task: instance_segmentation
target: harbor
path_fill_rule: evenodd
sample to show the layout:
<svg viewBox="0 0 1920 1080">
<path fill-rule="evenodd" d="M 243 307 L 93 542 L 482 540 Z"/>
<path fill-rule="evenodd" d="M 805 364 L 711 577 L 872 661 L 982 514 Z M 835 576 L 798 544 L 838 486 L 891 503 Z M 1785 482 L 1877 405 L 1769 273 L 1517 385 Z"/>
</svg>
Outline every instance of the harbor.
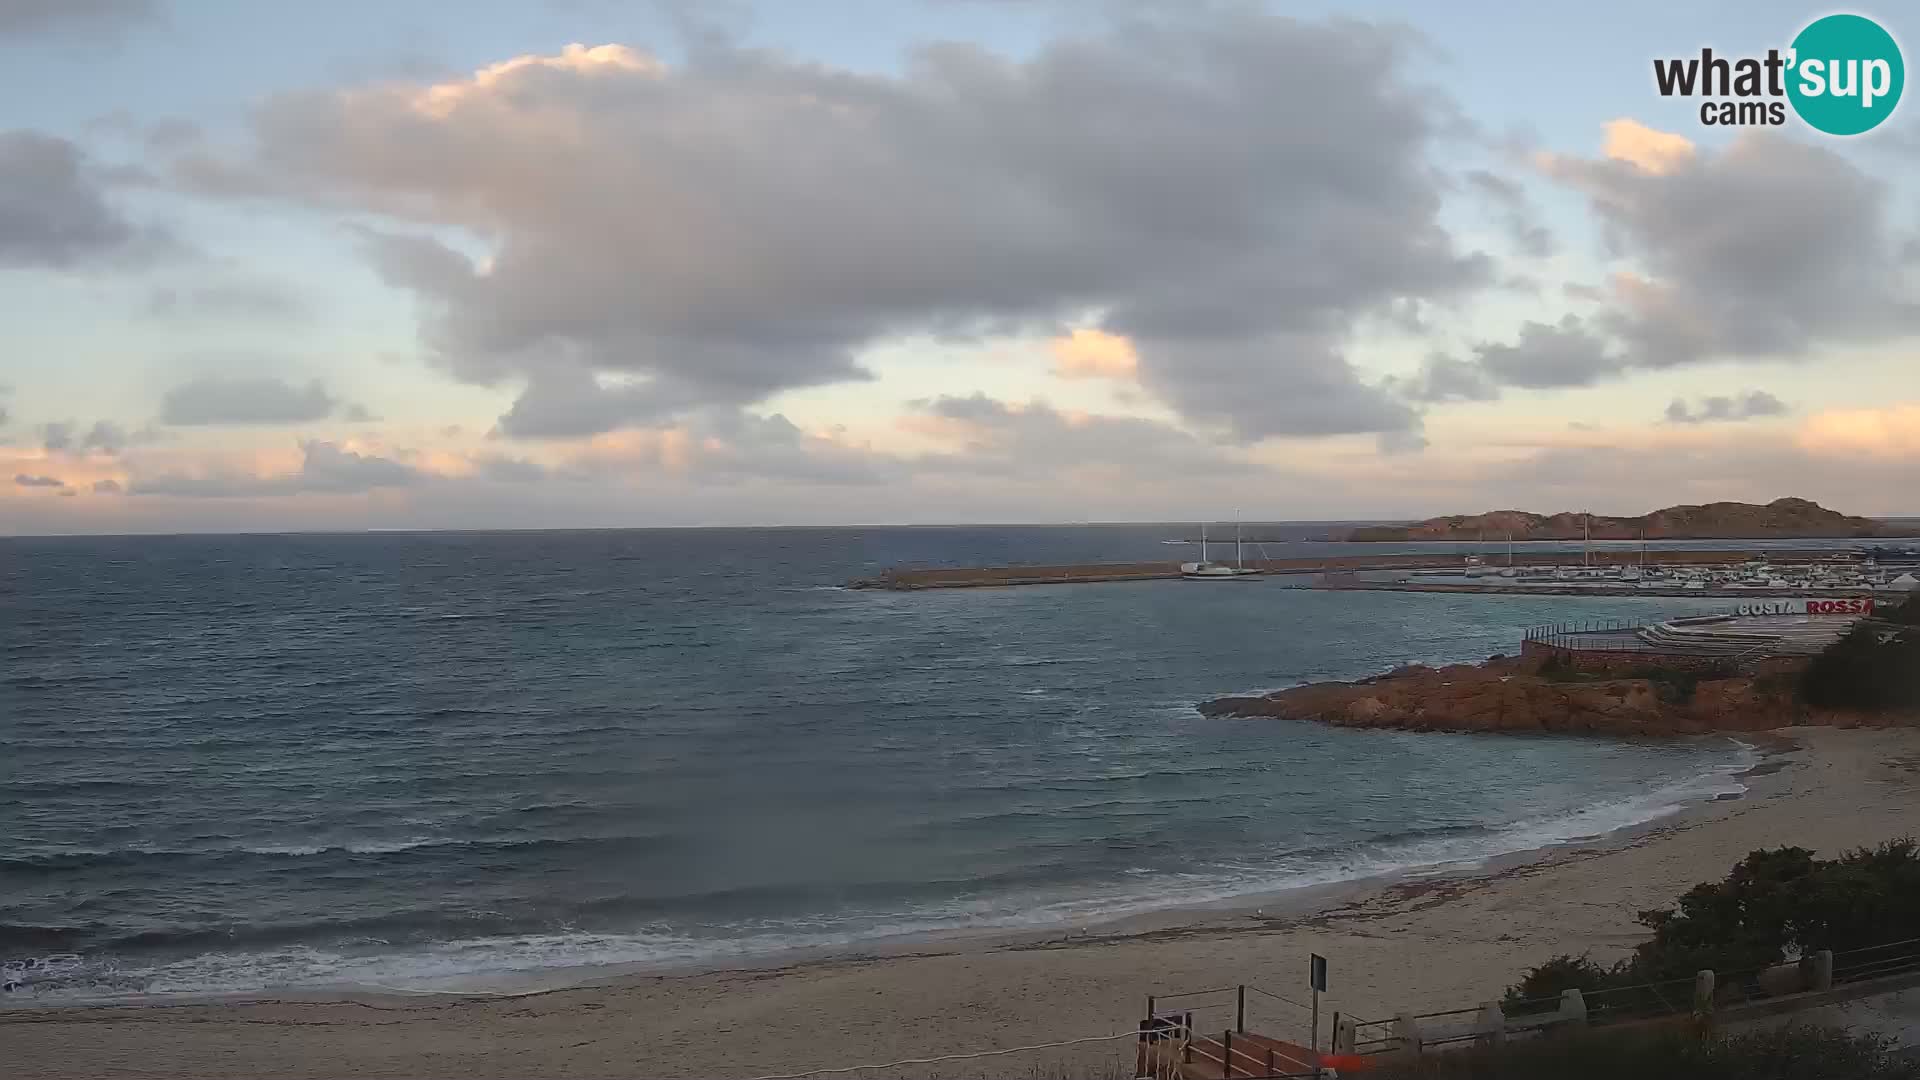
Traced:
<svg viewBox="0 0 1920 1080">
<path fill-rule="evenodd" d="M 1874 558 L 1864 552 L 1832 549 L 1774 549 L 1761 554 L 1737 550 L 1664 549 L 1654 553 L 1642 550 L 1605 549 L 1516 553 L 1396 553 L 1236 559 L 1233 566 L 1250 572 L 1229 578 L 1250 584 L 1264 578 L 1282 580 L 1286 586 L 1323 589 L 1540 595 L 1781 597 L 1807 595 L 1844 597 L 1903 594 L 1917 587 L 1915 562 Z M 1199 562 L 1152 561 L 970 567 L 899 567 L 847 583 L 849 588 L 903 590 L 1095 583 L 1195 578 L 1195 566 L 1215 565 L 1204 558 Z"/>
</svg>

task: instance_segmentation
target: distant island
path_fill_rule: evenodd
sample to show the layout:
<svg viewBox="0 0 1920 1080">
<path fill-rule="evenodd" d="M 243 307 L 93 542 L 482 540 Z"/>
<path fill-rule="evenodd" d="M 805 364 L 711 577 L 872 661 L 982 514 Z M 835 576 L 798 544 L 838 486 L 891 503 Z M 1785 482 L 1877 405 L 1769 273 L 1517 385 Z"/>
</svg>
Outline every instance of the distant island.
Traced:
<svg viewBox="0 0 1920 1080">
<path fill-rule="evenodd" d="M 1544 515 L 1518 510 L 1497 510 L 1480 514 L 1437 517 L 1406 525 L 1374 525 L 1355 529 L 1344 538 L 1350 542 L 1385 542 L 1473 540 L 1579 540 L 1585 527 L 1593 539 L 1621 540 L 1650 539 L 1727 539 L 1873 537 L 1891 535 L 1894 531 L 1882 521 L 1845 515 L 1804 499 L 1782 498 L 1763 505 L 1728 501 L 1697 505 L 1676 505 L 1634 517 L 1615 517 L 1572 512 Z"/>
</svg>

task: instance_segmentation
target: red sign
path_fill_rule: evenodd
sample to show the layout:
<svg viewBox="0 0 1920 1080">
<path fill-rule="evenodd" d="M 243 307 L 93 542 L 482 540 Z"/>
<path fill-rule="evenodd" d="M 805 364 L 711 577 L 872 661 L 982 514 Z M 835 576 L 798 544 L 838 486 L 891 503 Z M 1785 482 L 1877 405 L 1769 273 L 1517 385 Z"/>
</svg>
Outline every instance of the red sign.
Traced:
<svg viewBox="0 0 1920 1080">
<path fill-rule="evenodd" d="M 1806 603 L 1806 612 L 1811 615 L 1829 614 L 1868 615 L 1873 611 L 1873 598 L 1854 597 L 1833 599 L 1809 599 Z"/>
</svg>

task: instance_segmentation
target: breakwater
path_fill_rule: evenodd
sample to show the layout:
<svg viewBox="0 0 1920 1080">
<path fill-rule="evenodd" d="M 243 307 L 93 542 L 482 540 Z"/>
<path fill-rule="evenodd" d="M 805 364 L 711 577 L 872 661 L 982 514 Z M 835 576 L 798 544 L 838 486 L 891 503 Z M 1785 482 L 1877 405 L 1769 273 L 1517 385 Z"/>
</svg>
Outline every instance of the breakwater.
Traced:
<svg viewBox="0 0 1920 1080">
<path fill-rule="evenodd" d="M 1179 578 L 1181 561 L 1145 561 L 1141 562 L 963 567 L 902 567 L 889 569 L 876 576 L 848 581 L 849 588 L 902 590 L 1131 581 Z M 1244 565 L 1274 574 L 1356 574 L 1369 571 L 1464 569 L 1463 555 L 1426 553 L 1332 556 L 1280 559 L 1247 559 Z M 1739 563 L 1753 554 L 1742 550 L 1662 550 L 1657 557 L 1662 565 L 1702 565 Z M 1523 567 L 1567 565 L 1573 561 L 1565 552 L 1516 554 L 1511 558 L 1482 554 L 1488 565 Z M 1777 563 L 1830 561 L 1834 553 L 1831 549 L 1768 550 L 1767 557 Z M 1632 565 L 1642 558 L 1638 551 L 1609 550 L 1589 552 L 1587 563 L 1593 566 Z M 1544 592 L 1556 587 L 1520 586 L 1504 583 L 1485 586 L 1453 582 L 1444 591 L 1487 591 Z M 1437 586 L 1420 583 L 1376 583 L 1360 581 L 1335 581 L 1328 587 L 1365 588 L 1389 586 L 1406 590 L 1437 590 Z M 1621 591 L 1637 595 L 1661 595 L 1655 590 L 1626 587 Z M 1604 586 L 1576 588 L 1583 595 Z M 1701 595 L 1700 590 L 1687 590 L 1682 595 Z M 1737 594 L 1763 590 L 1741 589 Z"/>
</svg>

